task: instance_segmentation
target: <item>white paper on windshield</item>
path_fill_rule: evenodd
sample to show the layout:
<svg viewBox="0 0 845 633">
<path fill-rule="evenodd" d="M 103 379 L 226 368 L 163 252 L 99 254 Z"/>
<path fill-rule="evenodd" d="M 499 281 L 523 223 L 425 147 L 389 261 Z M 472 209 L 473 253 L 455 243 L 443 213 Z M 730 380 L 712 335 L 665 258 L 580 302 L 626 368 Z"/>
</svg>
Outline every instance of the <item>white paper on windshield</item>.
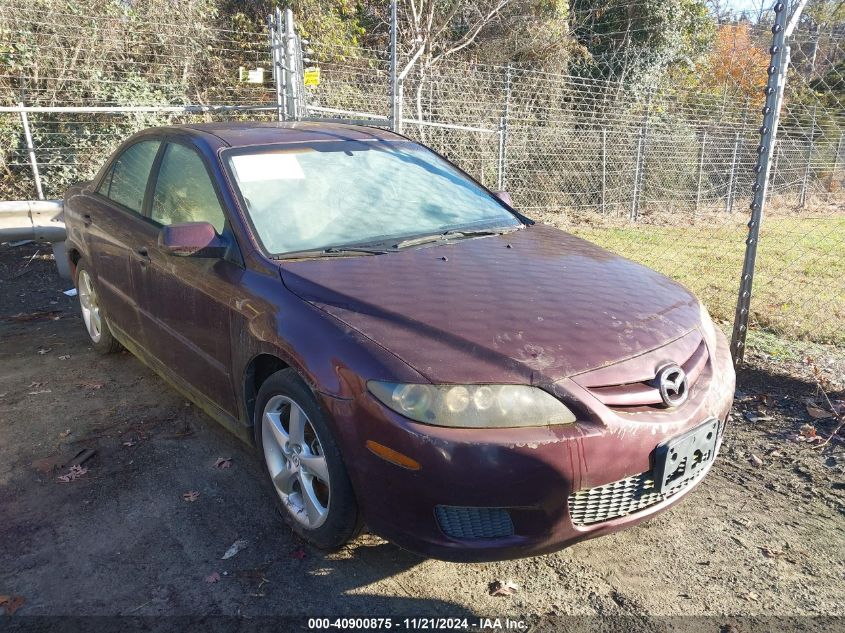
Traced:
<svg viewBox="0 0 845 633">
<path fill-rule="evenodd" d="M 287 153 L 264 153 L 266 154 L 238 155 L 232 157 L 232 163 L 239 182 L 243 183 L 282 180 L 298 180 L 306 178 L 295 155 Z"/>
</svg>

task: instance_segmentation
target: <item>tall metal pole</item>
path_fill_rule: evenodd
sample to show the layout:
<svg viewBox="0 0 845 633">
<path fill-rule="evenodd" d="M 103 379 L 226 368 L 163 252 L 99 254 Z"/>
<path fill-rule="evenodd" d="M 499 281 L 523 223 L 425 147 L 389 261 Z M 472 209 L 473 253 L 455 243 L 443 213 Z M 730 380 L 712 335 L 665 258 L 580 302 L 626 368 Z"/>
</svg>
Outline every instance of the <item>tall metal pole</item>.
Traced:
<svg viewBox="0 0 845 633">
<path fill-rule="evenodd" d="M 300 70 L 298 67 L 298 56 L 296 52 L 297 40 L 295 33 L 294 26 L 293 13 L 291 9 L 286 9 L 285 13 L 284 26 L 285 30 L 284 37 L 284 56 L 286 71 L 285 94 L 286 92 L 287 110 L 288 118 L 295 120 L 299 118 L 298 87 L 298 82 L 300 74 Z"/>
<path fill-rule="evenodd" d="M 816 120 L 816 105 L 814 105 L 813 110 L 811 128 L 809 138 L 807 160 L 804 174 L 802 179 L 802 183 L 799 204 L 800 208 L 804 208 L 806 203 L 806 193 L 811 170 L 814 147 Z"/>
<path fill-rule="evenodd" d="M 281 12 L 277 7 L 271 16 L 268 17 L 268 23 L 270 39 L 271 58 L 276 95 L 276 99 L 277 121 L 285 121 L 284 82 L 284 69 L 282 60 L 281 39 L 280 35 L 281 21 Z"/>
<path fill-rule="evenodd" d="M 36 158 L 34 146 L 29 124 L 27 113 L 23 110 L 24 106 L 23 101 L 18 105 L 21 109 L 20 114 L 23 129 L 27 146 L 29 159 L 39 201 L 44 200 L 44 196 L 40 176 L 40 174 Z"/>
<path fill-rule="evenodd" d="M 398 23 L 397 0 L 391 0 L 391 7 L 390 36 L 390 76 L 391 100 L 390 129 L 397 133 L 401 128 L 400 117 L 401 119 L 400 98 L 398 80 L 397 76 L 398 72 L 398 53 L 397 49 L 398 33 Z"/>
<path fill-rule="evenodd" d="M 755 182 L 752 188 L 753 195 L 746 248 L 735 314 L 731 345 L 731 351 L 735 365 L 740 364 L 744 357 L 746 339 L 759 233 L 768 191 L 770 167 L 774 150 L 790 55 L 787 39 L 795 25 L 806 0 L 799 0 L 787 25 L 786 3 L 778 1 L 774 6 L 775 18 L 772 28 L 773 38 L 767 84 L 764 90 L 766 96 L 760 133 L 761 140 L 757 150 L 758 158 L 754 168 Z"/>
</svg>

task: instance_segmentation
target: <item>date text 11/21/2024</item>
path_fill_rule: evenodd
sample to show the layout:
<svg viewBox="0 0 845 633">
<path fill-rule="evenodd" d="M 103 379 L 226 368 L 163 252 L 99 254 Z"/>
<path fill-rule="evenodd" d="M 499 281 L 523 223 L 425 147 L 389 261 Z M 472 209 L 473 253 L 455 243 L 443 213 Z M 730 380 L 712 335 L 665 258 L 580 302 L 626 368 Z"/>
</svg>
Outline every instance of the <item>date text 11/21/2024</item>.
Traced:
<svg viewBox="0 0 845 633">
<path fill-rule="evenodd" d="M 416 631 L 431 630 L 435 631 L 454 630 L 474 630 L 489 631 L 500 630 L 523 631 L 528 629 L 528 623 L 521 619 L 501 618 L 442 618 L 431 617 L 409 618 L 356 618 L 346 617 L 342 618 L 309 618 L 307 625 L 309 630 L 359 630 L 363 629 L 376 630 L 395 630 Z"/>
</svg>

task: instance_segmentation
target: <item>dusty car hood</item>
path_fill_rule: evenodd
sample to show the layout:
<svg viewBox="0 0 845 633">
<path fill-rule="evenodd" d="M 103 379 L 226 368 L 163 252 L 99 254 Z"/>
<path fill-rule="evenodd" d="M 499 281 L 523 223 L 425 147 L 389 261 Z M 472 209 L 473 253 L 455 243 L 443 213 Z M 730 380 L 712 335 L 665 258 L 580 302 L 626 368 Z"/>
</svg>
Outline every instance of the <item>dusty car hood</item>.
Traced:
<svg viewBox="0 0 845 633">
<path fill-rule="evenodd" d="M 699 324 L 698 301 L 680 285 L 657 273 L 553 227 L 537 225 L 510 234 L 469 240 L 377 256 L 342 257 L 282 262 L 281 277 L 290 290 L 385 347 L 434 383 L 514 382 L 543 384 L 634 356 L 678 338 Z"/>
</svg>

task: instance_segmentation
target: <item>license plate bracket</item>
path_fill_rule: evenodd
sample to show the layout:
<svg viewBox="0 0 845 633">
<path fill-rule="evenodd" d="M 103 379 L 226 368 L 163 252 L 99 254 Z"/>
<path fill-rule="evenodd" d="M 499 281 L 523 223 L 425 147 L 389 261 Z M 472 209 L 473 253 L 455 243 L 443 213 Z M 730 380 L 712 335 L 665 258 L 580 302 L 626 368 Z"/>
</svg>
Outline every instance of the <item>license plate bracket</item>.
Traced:
<svg viewBox="0 0 845 633">
<path fill-rule="evenodd" d="M 658 445 L 655 452 L 654 485 L 658 492 L 665 493 L 680 485 L 687 479 L 707 469 L 716 456 L 719 438 L 719 420 L 712 418 L 683 434 Z"/>
</svg>

